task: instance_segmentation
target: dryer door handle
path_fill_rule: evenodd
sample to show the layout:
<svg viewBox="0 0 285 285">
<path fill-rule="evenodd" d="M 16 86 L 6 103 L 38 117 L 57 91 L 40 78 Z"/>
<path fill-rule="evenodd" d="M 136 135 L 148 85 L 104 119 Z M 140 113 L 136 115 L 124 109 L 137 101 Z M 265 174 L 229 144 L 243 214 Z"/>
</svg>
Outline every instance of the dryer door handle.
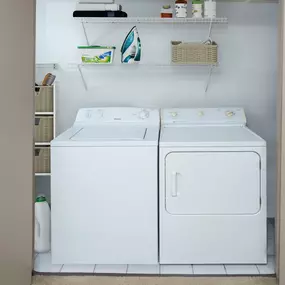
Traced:
<svg viewBox="0 0 285 285">
<path fill-rule="evenodd" d="M 172 172 L 172 197 L 176 197 L 178 196 L 177 187 L 177 177 L 178 173 L 176 172 Z"/>
</svg>

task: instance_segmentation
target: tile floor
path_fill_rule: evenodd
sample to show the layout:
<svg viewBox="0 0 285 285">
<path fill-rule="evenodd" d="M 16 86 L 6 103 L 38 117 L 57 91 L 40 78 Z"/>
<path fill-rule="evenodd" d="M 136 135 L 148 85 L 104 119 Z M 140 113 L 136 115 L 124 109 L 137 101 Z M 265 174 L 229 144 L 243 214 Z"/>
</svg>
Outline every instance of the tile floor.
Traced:
<svg viewBox="0 0 285 285">
<path fill-rule="evenodd" d="M 55 274 L 53 273 L 70 274 L 112 274 L 123 275 L 127 274 L 142 275 L 170 275 L 174 276 L 181 275 L 212 275 L 210 276 L 219 275 L 270 275 L 275 274 L 275 256 L 274 227 L 272 223 L 269 223 L 268 228 L 268 265 L 53 265 L 51 262 L 51 253 L 41 254 L 35 254 L 34 269 L 35 273 L 48 273 Z"/>
</svg>

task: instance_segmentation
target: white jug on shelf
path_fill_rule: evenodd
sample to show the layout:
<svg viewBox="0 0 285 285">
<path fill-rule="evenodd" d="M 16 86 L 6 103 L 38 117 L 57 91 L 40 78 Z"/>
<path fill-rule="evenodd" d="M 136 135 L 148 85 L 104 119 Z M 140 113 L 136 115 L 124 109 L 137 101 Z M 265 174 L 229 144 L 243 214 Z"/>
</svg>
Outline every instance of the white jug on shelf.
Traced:
<svg viewBox="0 0 285 285">
<path fill-rule="evenodd" d="M 34 246 L 35 252 L 39 253 L 43 253 L 48 252 L 51 250 L 51 213 L 49 205 L 46 200 L 46 197 L 43 195 L 41 195 L 37 197 L 35 204 L 35 239 Z"/>
</svg>

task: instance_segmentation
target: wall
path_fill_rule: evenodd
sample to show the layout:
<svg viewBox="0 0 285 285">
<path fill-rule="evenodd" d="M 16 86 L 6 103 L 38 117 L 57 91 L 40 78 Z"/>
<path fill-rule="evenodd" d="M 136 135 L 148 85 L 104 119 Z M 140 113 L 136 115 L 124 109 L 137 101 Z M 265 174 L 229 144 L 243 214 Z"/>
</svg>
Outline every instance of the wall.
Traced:
<svg viewBox="0 0 285 285">
<path fill-rule="evenodd" d="M 79 73 L 75 66 L 79 61 L 79 55 L 76 46 L 86 43 L 83 31 L 80 22 L 72 18 L 72 13 L 75 7 L 75 1 L 51 0 L 38 0 L 37 41 L 37 62 L 58 62 L 61 67 L 57 74 L 60 82 L 58 90 L 58 132 L 63 131 L 72 124 L 78 108 L 89 106 L 114 106 L 187 107 L 241 106 L 245 108 L 247 114 L 249 127 L 263 137 L 268 143 L 268 192 L 269 216 L 275 215 L 276 116 L 277 68 L 277 20 L 278 4 L 218 3 L 217 12 L 219 16 L 228 16 L 230 25 L 214 25 L 212 38 L 220 44 L 220 67 L 215 69 L 208 92 L 204 92 L 208 71 L 208 67 L 172 67 L 152 66 L 156 64 L 169 64 L 170 40 L 200 41 L 207 38 L 209 25 L 167 25 L 137 24 L 143 46 L 143 66 L 118 66 L 85 68 L 84 73 L 88 87 L 88 92 L 84 89 Z M 115 45 L 117 47 L 116 62 L 120 61 L 120 47 L 125 36 L 132 26 L 131 24 L 87 24 L 87 33 L 91 44 Z M 154 1 L 137 1 L 125 0 L 119 2 L 130 16 L 157 16 L 162 5 L 169 2 L 160 0 Z"/>
<path fill-rule="evenodd" d="M 0 87 L 0 126 L 1 130 L 0 153 L 0 236 L 0 284 L 19 285 L 27 285 L 31 284 L 33 257 L 33 186 L 34 182 L 33 169 L 33 130 L 34 120 L 33 111 L 34 92 L 33 87 L 35 63 L 35 0 L 24 1 L 20 0 L 2 0 L 0 4 L 0 32 L 1 36 L 0 55 L 0 70 L 1 74 Z"/>
</svg>

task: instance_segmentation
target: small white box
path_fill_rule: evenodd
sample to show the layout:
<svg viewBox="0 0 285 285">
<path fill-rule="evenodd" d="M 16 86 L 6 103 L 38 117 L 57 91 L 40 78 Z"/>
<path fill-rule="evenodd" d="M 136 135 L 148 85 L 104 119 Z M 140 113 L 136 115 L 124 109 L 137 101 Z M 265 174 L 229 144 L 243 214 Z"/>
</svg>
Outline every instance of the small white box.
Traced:
<svg viewBox="0 0 285 285">
<path fill-rule="evenodd" d="M 91 4 L 81 3 L 77 3 L 76 6 L 76 10 L 79 11 L 121 11 L 122 7 L 121 5 L 117 4 Z"/>
</svg>

